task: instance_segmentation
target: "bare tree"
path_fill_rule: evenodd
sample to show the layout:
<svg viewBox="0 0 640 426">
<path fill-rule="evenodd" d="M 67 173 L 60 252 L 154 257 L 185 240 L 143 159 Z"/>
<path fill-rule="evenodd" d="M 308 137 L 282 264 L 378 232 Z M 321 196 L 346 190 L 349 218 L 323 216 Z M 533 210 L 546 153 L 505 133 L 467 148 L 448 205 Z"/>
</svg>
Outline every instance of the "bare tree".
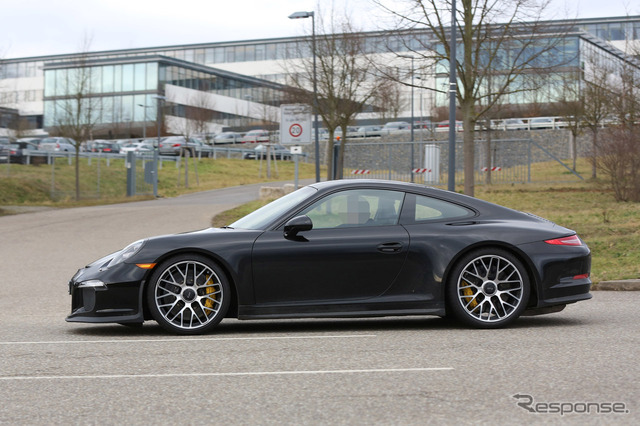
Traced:
<svg viewBox="0 0 640 426">
<path fill-rule="evenodd" d="M 608 175 L 610 184 L 617 201 L 625 201 L 640 202 L 640 126 L 626 126 L 622 125 L 609 128 L 603 131 L 607 136 L 606 141 L 599 149 L 598 163 L 605 175 Z"/>
<path fill-rule="evenodd" d="M 398 118 L 400 112 L 406 109 L 406 100 L 403 96 L 401 88 L 403 88 L 401 84 L 394 80 L 382 77 L 378 77 L 378 82 L 376 85 L 377 88 L 372 97 L 372 102 L 377 108 L 382 122 L 384 122 Z"/>
<path fill-rule="evenodd" d="M 315 54 L 317 62 L 317 97 L 318 113 L 328 131 L 327 157 L 328 179 L 333 178 L 333 156 L 335 132 L 337 128 L 342 128 L 342 142 L 339 150 L 336 167 L 340 175 L 342 170 L 345 146 L 347 142 L 347 127 L 353 120 L 356 114 L 362 111 L 363 107 L 374 95 L 375 82 L 369 72 L 369 62 L 364 53 L 365 36 L 353 26 L 352 21 L 347 15 L 339 19 L 332 10 L 327 21 L 319 12 L 316 18 L 316 35 Z M 313 85 L 313 61 L 310 56 L 301 54 L 302 59 L 286 62 L 284 66 L 287 72 L 289 85 L 297 89 L 292 96 L 297 101 L 313 104 L 313 98 L 310 89 Z M 300 44 L 300 50 L 313 53 L 311 37 Z M 320 12 L 319 4 L 316 10 Z"/>
<path fill-rule="evenodd" d="M 599 145 L 599 133 L 611 111 L 611 89 L 609 85 L 609 79 L 613 72 L 612 64 L 602 56 L 597 54 L 596 50 L 592 50 L 585 55 L 585 67 L 583 80 L 581 83 L 579 101 L 581 105 L 582 125 L 586 128 L 590 130 L 592 142 L 591 149 L 592 179 L 597 178 L 597 161 Z"/>
<path fill-rule="evenodd" d="M 87 62 L 91 39 L 85 36 L 78 59 L 72 63 L 73 67 L 65 69 L 63 76 L 57 83 L 62 85 L 61 93 L 64 93 L 56 101 L 56 107 L 54 119 L 55 132 L 61 135 L 73 139 L 75 148 L 75 182 L 76 200 L 80 200 L 80 187 L 79 154 L 83 143 L 92 137 L 92 131 L 98 122 L 101 115 L 101 101 L 99 97 L 93 96 L 97 81 L 97 76 Z"/>
<path fill-rule="evenodd" d="M 456 42 L 460 48 L 455 62 L 458 78 L 457 99 L 462 115 L 464 130 L 464 193 L 474 195 L 474 134 L 476 121 L 497 102 L 503 97 L 537 89 L 536 76 L 550 71 L 551 66 L 557 66 L 560 56 L 556 51 L 556 46 L 563 41 L 562 29 L 555 27 L 552 34 L 549 25 L 542 20 L 543 12 L 548 8 L 549 0 L 460 0 L 457 7 L 456 22 L 459 29 Z M 387 5 L 385 0 L 373 0 L 384 10 L 397 19 L 396 32 L 390 41 L 395 44 L 393 51 L 404 50 L 425 66 L 448 65 L 451 56 L 449 50 L 451 2 L 447 0 L 406 0 L 406 10 L 399 10 L 397 4 Z M 421 85 L 425 90 L 437 90 L 432 87 Z M 492 89 L 488 90 L 490 79 Z"/>
<path fill-rule="evenodd" d="M 584 118 L 584 106 L 581 100 L 580 85 L 580 72 L 576 72 L 569 75 L 563 80 L 562 89 L 557 102 L 556 113 L 560 116 L 566 124 L 569 131 L 572 162 L 572 167 L 573 171 L 577 171 L 577 136 L 582 133 Z"/>
<path fill-rule="evenodd" d="M 215 112 L 214 113 L 215 103 L 211 95 L 205 92 L 199 91 L 191 97 L 190 103 L 191 107 L 187 109 L 187 119 L 191 120 L 195 134 L 206 137 L 210 132 L 210 128 Z"/>
</svg>

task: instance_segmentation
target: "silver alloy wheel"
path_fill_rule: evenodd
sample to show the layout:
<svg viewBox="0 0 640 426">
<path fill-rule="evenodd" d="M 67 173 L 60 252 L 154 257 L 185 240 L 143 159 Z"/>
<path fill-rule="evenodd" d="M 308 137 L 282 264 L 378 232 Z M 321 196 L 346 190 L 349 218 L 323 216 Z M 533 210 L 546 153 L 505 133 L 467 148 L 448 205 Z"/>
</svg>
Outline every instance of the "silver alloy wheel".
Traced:
<svg viewBox="0 0 640 426">
<path fill-rule="evenodd" d="M 192 330 L 201 328 L 212 322 L 217 316 L 223 304 L 224 293 L 220 277 L 208 266 L 203 263 L 192 260 L 175 262 L 164 270 L 156 282 L 154 290 L 154 301 L 159 313 L 165 321 L 181 330 Z"/>
<path fill-rule="evenodd" d="M 519 270 L 512 262 L 500 256 L 494 255 L 483 255 L 474 259 L 465 266 L 459 276 L 456 289 L 459 303 L 467 314 L 480 322 L 491 323 L 505 320 L 511 317 L 525 301 L 523 300 L 525 296 L 524 282 Z"/>
</svg>

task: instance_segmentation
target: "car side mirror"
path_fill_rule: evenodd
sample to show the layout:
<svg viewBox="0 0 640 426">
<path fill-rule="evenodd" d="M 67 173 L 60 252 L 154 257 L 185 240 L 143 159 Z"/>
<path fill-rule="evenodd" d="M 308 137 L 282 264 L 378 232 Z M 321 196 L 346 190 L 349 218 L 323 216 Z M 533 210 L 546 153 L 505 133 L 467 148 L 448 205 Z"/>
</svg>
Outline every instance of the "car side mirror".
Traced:
<svg viewBox="0 0 640 426">
<path fill-rule="evenodd" d="M 301 215 L 303 216 L 298 216 L 291 219 L 284 225 L 284 237 L 290 239 L 296 237 L 299 232 L 309 231 L 313 228 L 313 224 L 311 219 L 305 215 Z"/>
</svg>

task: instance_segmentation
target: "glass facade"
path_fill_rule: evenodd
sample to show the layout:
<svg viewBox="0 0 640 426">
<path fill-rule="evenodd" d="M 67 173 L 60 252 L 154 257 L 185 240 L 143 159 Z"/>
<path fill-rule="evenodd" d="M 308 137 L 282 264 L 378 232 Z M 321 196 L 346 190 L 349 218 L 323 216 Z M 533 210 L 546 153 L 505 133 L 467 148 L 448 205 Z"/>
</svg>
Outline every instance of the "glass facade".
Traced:
<svg viewBox="0 0 640 426">
<path fill-rule="evenodd" d="M 67 68 L 47 69 L 44 74 L 45 85 L 44 92 L 44 124 L 46 128 L 59 124 L 74 94 L 82 93 L 85 98 L 89 98 L 93 109 L 97 115 L 97 122 L 105 124 L 114 123 L 152 121 L 156 115 L 156 101 L 151 96 L 159 91 L 158 71 L 159 67 L 157 62 L 145 62 L 132 64 L 96 65 L 79 68 Z M 145 114 L 151 118 L 145 119 Z"/>
<path fill-rule="evenodd" d="M 268 82 L 211 69 L 197 69 L 167 58 L 155 57 L 156 60 L 131 63 L 121 63 L 127 58 L 115 58 L 107 64 L 93 64 L 85 67 L 73 68 L 63 63 L 51 64 L 44 74 L 44 121 L 45 127 L 51 127 L 61 124 L 74 99 L 75 94 L 82 92 L 85 104 L 90 104 L 95 115 L 90 118 L 103 125 L 155 121 L 157 113 L 157 102 L 154 96 L 163 93 L 168 85 L 249 101 L 271 106 L 279 106 L 284 98 L 282 88 Z M 197 107 L 172 103 L 169 99 L 166 103 L 167 112 L 171 115 L 186 118 L 190 110 Z M 242 116 L 223 112 L 213 112 L 211 121 L 240 121 Z"/>
</svg>

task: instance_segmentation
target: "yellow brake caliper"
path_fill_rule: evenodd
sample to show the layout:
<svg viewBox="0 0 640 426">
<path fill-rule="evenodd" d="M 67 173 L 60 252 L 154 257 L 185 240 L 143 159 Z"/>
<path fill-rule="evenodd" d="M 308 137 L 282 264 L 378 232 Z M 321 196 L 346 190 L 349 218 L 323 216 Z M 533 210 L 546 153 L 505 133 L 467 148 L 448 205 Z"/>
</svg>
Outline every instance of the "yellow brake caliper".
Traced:
<svg viewBox="0 0 640 426">
<path fill-rule="evenodd" d="M 478 304 L 478 303 L 474 298 L 474 294 L 471 288 L 472 287 L 467 287 L 462 290 L 463 295 L 468 297 L 464 297 L 465 303 L 469 304 L 468 308 L 474 309 Z M 471 285 L 471 284 L 465 281 L 463 281 L 463 283 L 469 286 Z"/>
<path fill-rule="evenodd" d="M 205 294 L 207 295 L 211 294 L 215 292 L 215 289 L 213 285 L 213 281 L 211 280 L 211 276 L 206 276 L 206 280 L 205 285 L 207 286 L 205 290 Z M 216 299 L 216 296 L 212 296 L 212 298 L 209 298 L 205 299 L 204 306 L 206 308 L 212 311 L 214 311 L 213 306 L 214 308 L 214 302 L 212 299 Z"/>
</svg>

